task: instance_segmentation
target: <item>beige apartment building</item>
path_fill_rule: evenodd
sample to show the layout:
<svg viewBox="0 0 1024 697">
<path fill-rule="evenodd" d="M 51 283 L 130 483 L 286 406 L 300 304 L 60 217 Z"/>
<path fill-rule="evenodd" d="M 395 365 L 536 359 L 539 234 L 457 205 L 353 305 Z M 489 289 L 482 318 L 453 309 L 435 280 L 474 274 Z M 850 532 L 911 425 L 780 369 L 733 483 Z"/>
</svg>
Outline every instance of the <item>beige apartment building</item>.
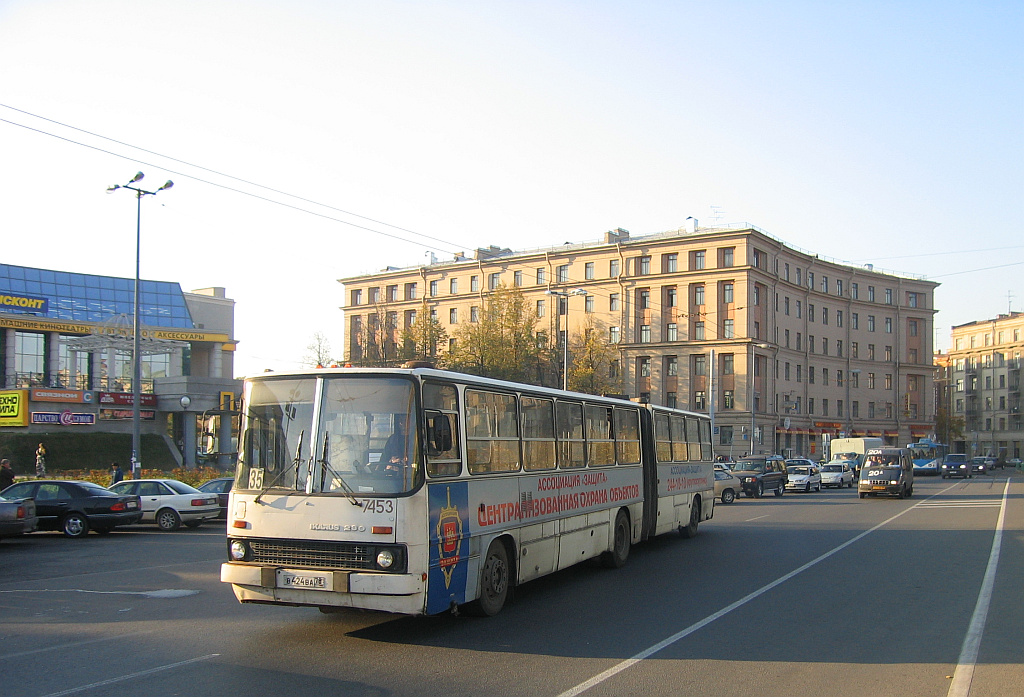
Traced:
<svg viewBox="0 0 1024 697">
<path fill-rule="evenodd" d="M 1021 357 L 1024 347 L 1024 312 L 1010 312 L 993 319 L 976 321 L 952 327 L 951 348 L 943 361 L 948 382 L 948 407 L 952 416 L 964 418 L 964 437 L 950 444 L 953 451 L 966 453 L 972 456 L 988 456 L 1004 460 L 1022 457 L 1021 386 Z"/>
<path fill-rule="evenodd" d="M 477 321 L 490 291 L 505 283 L 519 288 L 538 315 L 538 328 L 555 340 L 594 322 L 617 348 L 625 392 L 634 399 L 713 414 L 717 454 L 735 457 L 755 451 L 821 457 L 828 438 L 842 434 L 883 436 L 888 444 L 903 444 L 934 433 L 932 348 L 935 283 L 918 277 L 841 264 L 790 246 L 750 225 L 725 228 L 685 228 L 633 238 L 623 228 L 608 232 L 601 241 L 525 251 L 489 247 L 452 260 L 340 279 L 345 287 L 346 361 L 358 366 L 381 340 L 394 347 L 402 327 L 410 326 L 424 306 L 452 336 L 460 323 Z"/>
</svg>

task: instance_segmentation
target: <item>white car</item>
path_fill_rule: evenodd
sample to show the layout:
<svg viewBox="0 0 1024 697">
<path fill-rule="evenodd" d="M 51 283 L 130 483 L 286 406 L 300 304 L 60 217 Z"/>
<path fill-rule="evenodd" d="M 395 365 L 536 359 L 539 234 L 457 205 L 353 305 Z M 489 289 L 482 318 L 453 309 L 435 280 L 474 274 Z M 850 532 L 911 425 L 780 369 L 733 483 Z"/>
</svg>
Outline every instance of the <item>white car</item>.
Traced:
<svg viewBox="0 0 1024 697">
<path fill-rule="evenodd" d="M 720 499 L 723 504 L 732 504 L 741 491 L 741 485 L 740 481 L 728 468 L 716 466 L 714 470 L 715 482 L 715 496 Z"/>
<path fill-rule="evenodd" d="M 820 470 L 821 476 L 821 485 L 826 488 L 831 487 L 841 488 L 845 486 L 849 488 L 853 488 L 854 482 L 853 467 L 855 466 L 855 462 L 844 460 L 835 460 L 821 466 Z"/>
<path fill-rule="evenodd" d="M 809 460 L 803 459 L 793 459 L 785 461 L 788 474 L 787 489 L 796 490 L 802 490 L 806 492 L 821 490 L 822 478 L 818 466 Z"/>
<path fill-rule="evenodd" d="M 197 527 L 205 521 L 216 518 L 219 514 L 217 495 L 204 493 L 189 485 L 173 479 L 142 479 L 140 480 L 126 480 L 110 486 L 110 490 L 122 495 L 136 495 L 140 497 L 143 510 L 142 523 L 155 522 L 162 531 L 175 531 L 183 524 L 188 527 Z"/>
</svg>

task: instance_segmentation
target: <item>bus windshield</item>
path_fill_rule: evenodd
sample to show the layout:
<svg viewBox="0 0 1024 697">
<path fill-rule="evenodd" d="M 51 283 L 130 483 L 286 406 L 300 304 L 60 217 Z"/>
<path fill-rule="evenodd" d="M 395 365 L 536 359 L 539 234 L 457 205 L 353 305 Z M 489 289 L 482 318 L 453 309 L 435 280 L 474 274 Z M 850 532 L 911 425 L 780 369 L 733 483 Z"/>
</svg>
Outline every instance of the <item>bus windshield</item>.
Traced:
<svg viewBox="0 0 1024 697">
<path fill-rule="evenodd" d="M 402 378 L 332 376 L 322 381 L 314 377 L 252 380 L 249 385 L 235 488 L 242 490 L 283 490 L 353 497 L 402 494 L 413 490 L 423 479 L 414 412 L 414 382 Z M 314 402 L 320 397 L 319 418 L 314 419 Z"/>
</svg>

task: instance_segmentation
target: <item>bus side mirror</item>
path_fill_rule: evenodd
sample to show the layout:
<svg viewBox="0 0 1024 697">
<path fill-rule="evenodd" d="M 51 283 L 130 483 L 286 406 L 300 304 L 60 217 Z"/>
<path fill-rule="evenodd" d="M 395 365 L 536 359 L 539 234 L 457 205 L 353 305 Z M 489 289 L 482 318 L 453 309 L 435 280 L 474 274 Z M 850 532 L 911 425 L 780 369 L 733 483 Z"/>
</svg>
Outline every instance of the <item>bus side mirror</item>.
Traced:
<svg viewBox="0 0 1024 697">
<path fill-rule="evenodd" d="M 432 446 L 438 452 L 446 452 L 452 449 L 452 433 L 451 424 L 447 416 L 441 413 L 435 413 L 429 419 L 429 438 Z"/>
</svg>

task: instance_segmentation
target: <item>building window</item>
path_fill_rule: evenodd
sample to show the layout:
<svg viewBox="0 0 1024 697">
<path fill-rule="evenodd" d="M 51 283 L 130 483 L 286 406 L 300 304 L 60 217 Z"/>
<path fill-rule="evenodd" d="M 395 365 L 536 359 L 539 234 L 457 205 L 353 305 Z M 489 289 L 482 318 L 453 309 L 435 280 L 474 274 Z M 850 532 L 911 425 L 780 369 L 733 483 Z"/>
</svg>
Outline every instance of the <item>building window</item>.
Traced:
<svg viewBox="0 0 1024 697">
<path fill-rule="evenodd" d="M 595 267 L 594 262 L 586 262 L 585 267 L 585 279 L 590 280 L 594 279 L 595 275 Z"/>
<path fill-rule="evenodd" d="M 439 294 L 439 280 L 432 280 L 429 284 L 429 292 L 431 297 L 437 297 Z"/>
<path fill-rule="evenodd" d="M 887 288 L 885 291 L 885 305 L 893 305 L 893 293 L 892 289 Z"/>
<path fill-rule="evenodd" d="M 892 318 L 888 317 L 885 320 L 885 332 L 891 334 L 893 330 L 893 323 Z"/>
<path fill-rule="evenodd" d="M 650 275 L 650 266 L 651 256 L 642 256 L 636 259 L 636 275 Z"/>
<path fill-rule="evenodd" d="M 732 319 L 726 319 L 723 323 L 723 330 L 724 338 L 730 339 L 735 337 L 734 322 L 736 322 Z"/>
<path fill-rule="evenodd" d="M 610 278 L 617 278 L 620 274 L 620 260 L 616 259 L 609 260 L 609 274 Z"/>
<path fill-rule="evenodd" d="M 650 291 L 647 289 L 638 290 L 637 297 L 637 305 L 639 310 L 646 310 L 650 308 Z"/>
<path fill-rule="evenodd" d="M 546 305 L 545 300 L 536 300 L 536 313 L 538 317 L 544 317 L 546 313 Z"/>
<path fill-rule="evenodd" d="M 450 281 L 450 294 L 457 294 L 458 290 L 458 279 L 453 277 Z"/>
<path fill-rule="evenodd" d="M 855 300 L 859 299 L 859 283 L 851 283 L 851 298 Z"/>
<path fill-rule="evenodd" d="M 702 390 L 698 390 L 694 392 L 693 401 L 693 408 L 696 410 L 702 410 L 706 409 L 707 404 L 706 399 L 706 392 Z"/>
<path fill-rule="evenodd" d="M 723 390 L 723 409 L 734 409 L 734 390 Z"/>
<path fill-rule="evenodd" d="M 875 315 L 868 315 L 867 320 L 867 329 L 870 333 L 875 331 Z"/>
<path fill-rule="evenodd" d="M 457 308 L 451 308 L 449 312 L 449 324 L 456 324 L 458 320 L 458 312 Z"/>
<path fill-rule="evenodd" d="M 662 273 L 673 273 L 678 270 L 677 257 L 679 256 L 675 253 L 671 253 L 662 255 Z"/>
<path fill-rule="evenodd" d="M 874 286 L 868 286 L 867 291 L 868 289 L 868 302 L 875 302 L 875 290 Z"/>
<path fill-rule="evenodd" d="M 815 402 L 814 398 L 808 398 L 807 403 L 807 414 L 812 416 L 815 412 Z"/>
<path fill-rule="evenodd" d="M 835 314 L 836 318 L 836 327 L 842 327 L 844 318 L 843 317 L 843 310 L 837 310 Z"/>
<path fill-rule="evenodd" d="M 595 309 L 595 296 L 589 293 L 585 298 L 585 313 L 593 313 Z"/>
<path fill-rule="evenodd" d="M 815 322 L 815 308 L 814 304 L 808 303 L 808 322 Z"/>
<path fill-rule="evenodd" d="M 807 272 L 807 287 L 813 290 L 814 286 L 814 272 Z"/>
<path fill-rule="evenodd" d="M 875 373 L 868 373 L 867 380 L 867 389 L 875 389 Z"/>
<path fill-rule="evenodd" d="M 705 251 L 694 251 L 690 253 L 691 259 L 691 270 L 705 270 L 705 263 L 706 255 Z"/>
<path fill-rule="evenodd" d="M 841 297 L 844 295 L 844 291 L 843 280 L 837 278 L 836 283 L 836 294 Z"/>
<path fill-rule="evenodd" d="M 914 292 L 907 292 L 907 301 L 908 307 L 914 308 L 918 308 L 918 293 Z"/>
<path fill-rule="evenodd" d="M 488 288 L 491 290 L 495 290 L 500 286 L 501 278 L 500 280 L 501 274 L 497 272 L 488 275 Z"/>
<path fill-rule="evenodd" d="M 892 362 L 893 351 L 892 346 L 888 345 L 884 347 L 884 361 L 888 362 Z"/>
<path fill-rule="evenodd" d="M 666 392 L 666 406 L 670 408 L 677 408 L 677 392 Z"/>
<path fill-rule="evenodd" d="M 822 293 L 827 294 L 829 289 L 828 286 L 828 277 L 823 275 L 821 278 L 821 289 Z"/>
<path fill-rule="evenodd" d="M 790 314 L 790 299 L 787 295 L 784 299 L 784 314 L 789 317 Z"/>
<path fill-rule="evenodd" d="M 693 339 L 697 341 L 701 341 L 705 340 L 705 322 L 699 321 L 694 323 L 694 335 Z"/>
<path fill-rule="evenodd" d="M 556 267 L 556 282 L 559 283 L 564 284 L 569 282 L 569 265 L 560 265 Z"/>
<path fill-rule="evenodd" d="M 648 357 L 640 357 L 638 360 L 638 372 L 639 376 L 645 378 L 651 376 L 651 359 Z"/>
<path fill-rule="evenodd" d="M 520 269 L 516 271 L 514 271 L 513 278 L 514 285 L 517 287 L 523 287 L 523 273 Z"/>
<path fill-rule="evenodd" d="M 475 275 L 470 277 L 470 292 L 479 292 L 480 288 L 479 281 L 479 277 Z"/>
<path fill-rule="evenodd" d="M 734 374 L 734 354 L 724 354 L 721 356 L 722 362 L 722 375 L 730 375 Z"/>
<path fill-rule="evenodd" d="M 557 300 L 558 312 L 559 316 L 565 316 L 568 312 L 568 298 L 565 296 L 558 296 Z"/>
<path fill-rule="evenodd" d="M 795 364 L 795 376 L 796 382 L 801 383 L 802 381 L 802 364 Z"/>
<path fill-rule="evenodd" d="M 620 328 L 617 326 L 610 326 L 609 329 L 609 343 L 614 344 L 620 343 Z"/>
<path fill-rule="evenodd" d="M 640 343 L 650 343 L 651 339 L 651 329 L 650 325 L 640 325 L 639 330 L 639 339 Z"/>
<path fill-rule="evenodd" d="M 398 285 L 390 285 L 386 287 L 386 302 L 396 302 L 398 298 Z"/>
<path fill-rule="evenodd" d="M 470 322 L 475 323 L 479 322 L 479 306 L 471 306 L 470 311 Z"/>
<path fill-rule="evenodd" d="M 700 306 L 705 304 L 705 289 L 704 285 L 700 284 L 695 284 L 693 287 L 693 291 L 694 305 Z"/>
<path fill-rule="evenodd" d="M 615 311 L 619 311 L 620 307 L 620 293 L 611 293 L 609 296 L 609 310 L 614 312 Z"/>
<path fill-rule="evenodd" d="M 729 282 L 723 284 L 723 302 L 726 304 L 732 304 L 734 301 L 734 284 Z"/>
<path fill-rule="evenodd" d="M 721 267 L 734 267 L 735 248 L 731 247 L 721 249 Z"/>
<path fill-rule="evenodd" d="M 918 336 L 918 324 L 917 320 L 912 319 L 908 321 L 908 328 L 910 336 Z"/>
<path fill-rule="evenodd" d="M 859 314 L 854 312 L 855 313 L 851 313 L 851 325 L 852 329 L 857 330 L 859 329 Z"/>
<path fill-rule="evenodd" d="M 843 340 L 836 340 L 836 356 L 843 357 Z"/>
<path fill-rule="evenodd" d="M 892 390 L 892 374 L 885 374 L 884 379 L 884 390 Z"/>
<path fill-rule="evenodd" d="M 362 304 L 362 289 L 353 289 L 351 292 L 351 305 L 355 306 Z"/>
<path fill-rule="evenodd" d="M 706 367 L 706 357 L 703 355 L 693 355 L 693 376 L 704 376 L 707 374 Z"/>
<path fill-rule="evenodd" d="M 665 305 L 669 308 L 673 308 L 677 306 L 677 291 L 675 287 L 666 288 L 665 295 Z"/>
<path fill-rule="evenodd" d="M 666 375 L 671 376 L 677 376 L 678 372 L 678 360 L 676 356 L 667 356 L 665 359 L 665 365 Z"/>
<path fill-rule="evenodd" d="M 536 271 L 536 285 L 544 285 L 546 282 L 546 270 L 543 268 L 537 268 Z"/>
<path fill-rule="evenodd" d="M 668 323 L 666 326 L 666 341 L 673 342 L 678 340 L 678 332 L 676 323 Z"/>
</svg>

